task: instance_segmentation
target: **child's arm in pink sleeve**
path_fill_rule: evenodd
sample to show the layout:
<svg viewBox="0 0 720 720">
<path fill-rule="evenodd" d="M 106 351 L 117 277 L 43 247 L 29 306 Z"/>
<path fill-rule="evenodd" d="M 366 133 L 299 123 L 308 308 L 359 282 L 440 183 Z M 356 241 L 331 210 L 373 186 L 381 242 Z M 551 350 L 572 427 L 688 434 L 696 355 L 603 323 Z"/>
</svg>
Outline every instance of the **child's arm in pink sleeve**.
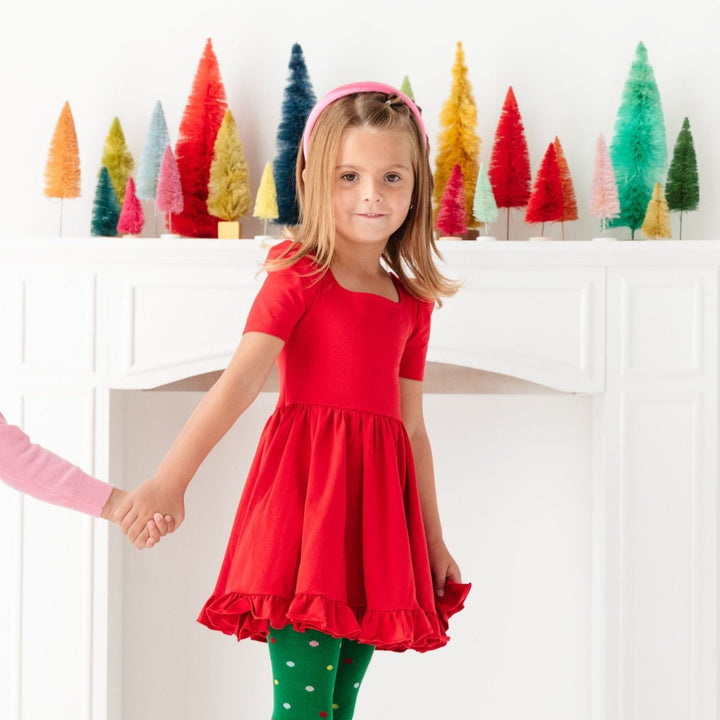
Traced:
<svg viewBox="0 0 720 720">
<path fill-rule="evenodd" d="M 13 488 L 47 502 L 77 510 L 95 516 L 99 516 L 113 489 L 112 485 L 100 481 L 84 473 L 81 469 L 48 450 L 32 443 L 26 434 L 18 427 L 8 424 L 0 412 L 0 478 Z"/>
</svg>

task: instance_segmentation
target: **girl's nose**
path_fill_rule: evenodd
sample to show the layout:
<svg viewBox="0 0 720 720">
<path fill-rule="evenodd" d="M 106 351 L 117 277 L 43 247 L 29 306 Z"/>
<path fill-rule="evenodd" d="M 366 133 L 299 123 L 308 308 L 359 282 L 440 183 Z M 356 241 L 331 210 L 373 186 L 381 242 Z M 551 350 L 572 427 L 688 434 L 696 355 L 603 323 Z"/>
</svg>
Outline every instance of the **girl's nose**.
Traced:
<svg viewBox="0 0 720 720">
<path fill-rule="evenodd" d="M 365 184 L 363 188 L 363 192 L 362 196 L 364 202 L 377 202 L 382 199 L 382 195 L 381 190 L 378 185 L 374 181 L 368 180 Z"/>
</svg>

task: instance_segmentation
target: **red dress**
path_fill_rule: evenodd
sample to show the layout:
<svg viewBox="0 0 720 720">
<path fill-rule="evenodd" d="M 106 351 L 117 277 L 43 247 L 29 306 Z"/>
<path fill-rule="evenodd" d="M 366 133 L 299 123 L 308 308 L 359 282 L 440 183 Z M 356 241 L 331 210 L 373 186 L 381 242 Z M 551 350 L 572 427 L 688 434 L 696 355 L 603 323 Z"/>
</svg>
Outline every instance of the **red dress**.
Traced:
<svg viewBox="0 0 720 720">
<path fill-rule="evenodd" d="M 447 618 L 461 608 L 470 586 L 448 582 L 444 598 L 434 596 L 410 442 L 401 418 L 399 377 L 422 380 L 433 304 L 415 299 L 394 277 L 399 303 L 374 294 L 353 292 L 340 287 L 330 270 L 318 280 L 309 257 L 286 269 L 269 273 L 249 313 L 245 331 L 258 331 L 279 337 L 286 343 L 278 359 L 280 394 L 276 409 L 264 427 L 241 499 L 215 590 L 201 611 L 198 622 L 241 638 L 266 639 L 269 624 L 278 629 L 290 623 L 299 631 L 308 628 L 390 650 L 430 650 L 447 644 Z M 289 247 L 285 242 L 270 251 L 274 258 Z"/>
</svg>

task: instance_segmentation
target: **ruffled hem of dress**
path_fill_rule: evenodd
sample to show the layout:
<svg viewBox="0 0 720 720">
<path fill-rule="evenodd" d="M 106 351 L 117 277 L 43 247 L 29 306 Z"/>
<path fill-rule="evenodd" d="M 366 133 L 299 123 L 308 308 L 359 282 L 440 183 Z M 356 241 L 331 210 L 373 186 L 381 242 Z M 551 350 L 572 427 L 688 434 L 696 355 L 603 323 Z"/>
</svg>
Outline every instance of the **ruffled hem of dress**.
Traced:
<svg viewBox="0 0 720 720">
<path fill-rule="evenodd" d="M 197 621 L 210 628 L 241 639 L 249 638 L 266 642 L 270 626 L 280 629 L 291 623 L 297 631 L 312 629 L 337 637 L 355 640 L 361 643 L 373 645 L 376 649 L 400 652 L 410 649 L 423 652 L 443 647 L 449 640 L 447 633 L 449 617 L 461 610 L 472 585 L 448 582 L 444 596 L 436 598 L 436 613 L 427 613 L 421 609 L 381 611 L 352 607 L 342 602 L 331 600 L 321 595 L 301 594 L 288 598 L 267 594 L 245 594 L 234 592 L 211 596 L 201 611 Z"/>
</svg>

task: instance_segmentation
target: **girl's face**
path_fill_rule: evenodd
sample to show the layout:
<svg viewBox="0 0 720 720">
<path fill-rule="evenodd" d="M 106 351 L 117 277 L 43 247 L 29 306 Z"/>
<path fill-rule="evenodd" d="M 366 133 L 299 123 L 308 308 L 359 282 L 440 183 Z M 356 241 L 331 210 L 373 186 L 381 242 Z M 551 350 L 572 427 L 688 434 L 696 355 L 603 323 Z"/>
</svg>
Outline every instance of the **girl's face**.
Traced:
<svg viewBox="0 0 720 720">
<path fill-rule="evenodd" d="M 405 133 L 394 130 L 378 130 L 359 127 L 352 127 L 345 130 L 342 136 L 335 171 L 334 184 L 335 246 L 350 248 L 352 244 L 375 245 L 382 251 L 389 238 L 404 222 L 410 206 L 414 184 L 414 177 L 410 142 Z"/>
</svg>

